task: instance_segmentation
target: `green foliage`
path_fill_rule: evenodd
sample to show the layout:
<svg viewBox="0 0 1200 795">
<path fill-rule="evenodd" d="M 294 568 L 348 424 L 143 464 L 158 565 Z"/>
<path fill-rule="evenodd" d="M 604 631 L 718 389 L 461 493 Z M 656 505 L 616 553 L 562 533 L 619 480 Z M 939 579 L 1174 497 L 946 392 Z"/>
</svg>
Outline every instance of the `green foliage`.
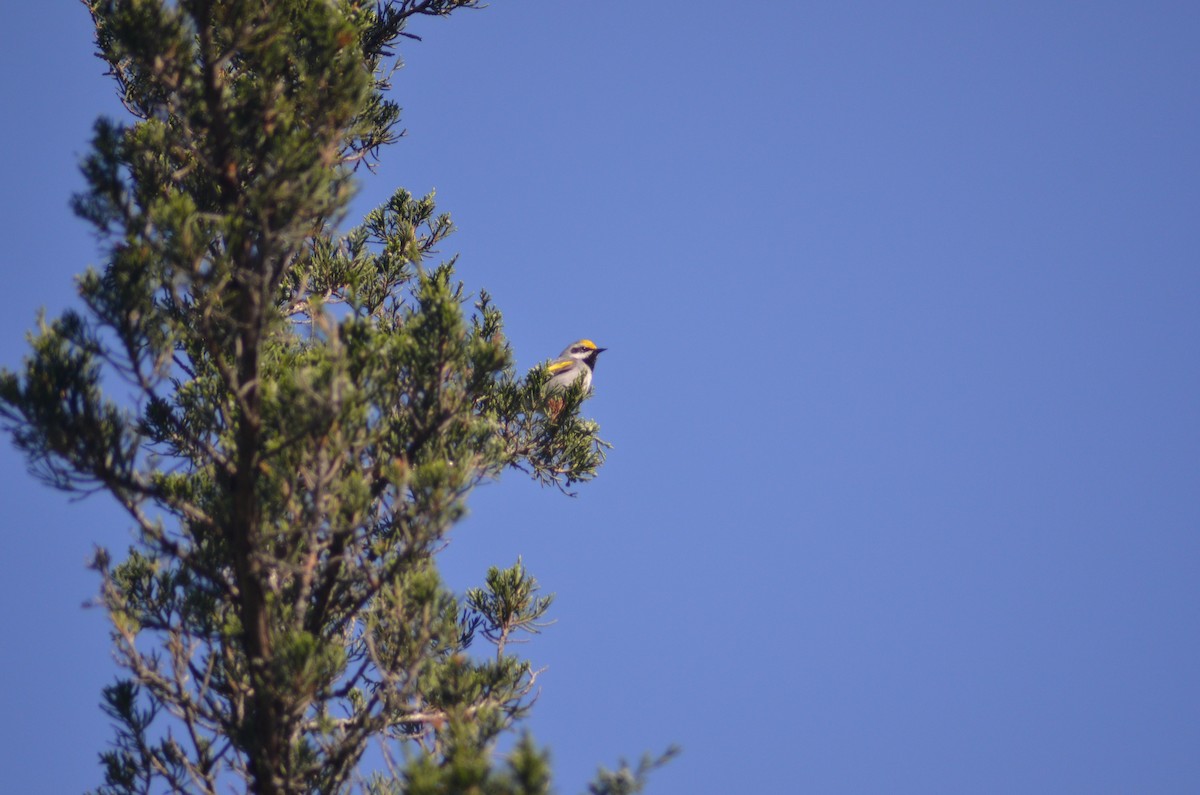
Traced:
<svg viewBox="0 0 1200 795">
<path fill-rule="evenodd" d="M 644 790 L 648 774 L 661 767 L 680 754 L 680 749 L 675 745 L 659 756 L 644 755 L 636 767 L 632 767 L 624 760 L 615 772 L 602 768 L 598 771 L 596 780 L 587 788 L 590 795 L 634 795 Z"/>
<path fill-rule="evenodd" d="M 545 615 L 553 601 L 553 596 L 537 597 L 538 585 L 536 579 L 527 574 L 519 557 L 517 563 L 509 569 L 501 570 L 495 567 L 490 568 L 486 580 L 486 589 L 475 588 L 467 590 L 466 597 L 469 607 L 478 617 L 486 638 L 497 646 L 497 658 L 503 658 L 506 645 L 514 632 L 537 633 L 543 625 L 539 623 Z"/>
<path fill-rule="evenodd" d="M 471 310 L 450 262 L 426 264 L 454 227 L 429 196 L 418 199 L 402 189 L 347 233 L 336 232 L 358 165 L 372 165 L 380 147 L 397 139 L 398 107 L 386 97 L 393 47 L 413 15 L 446 15 L 476 0 L 178 0 L 84 0 L 95 21 L 98 47 L 135 122 L 99 121 L 83 170 L 88 186 L 74 208 L 101 233 L 105 264 L 78 279 L 85 310 L 42 323 L 22 373 L 0 372 L 0 417 L 40 478 L 66 491 L 109 491 L 135 524 L 135 543 L 122 562 L 100 549 L 95 558 L 119 664 L 129 673 L 104 691 L 104 709 L 117 725 L 114 747 L 102 755 L 106 793 L 251 791 L 257 793 L 426 792 L 547 793 L 548 758 L 525 736 L 502 766 L 492 761 L 492 747 L 527 713 L 539 671 L 506 650 L 517 634 L 537 632 L 551 603 L 521 564 L 487 573 L 486 586 L 460 600 L 443 586 L 433 562 L 474 488 L 512 467 L 563 489 L 594 477 L 606 450 L 594 422 L 578 417 L 583 391 L 572 387 L 547 407 L 544 369 L 518 377 L 497 310 L 483 292 Z M 370 740 L 382 743 L 390 772 L 369 777 L 359 764 Z M 477 634 L 496 645 L 494 656 L 467 653 Z"/>
</svg>

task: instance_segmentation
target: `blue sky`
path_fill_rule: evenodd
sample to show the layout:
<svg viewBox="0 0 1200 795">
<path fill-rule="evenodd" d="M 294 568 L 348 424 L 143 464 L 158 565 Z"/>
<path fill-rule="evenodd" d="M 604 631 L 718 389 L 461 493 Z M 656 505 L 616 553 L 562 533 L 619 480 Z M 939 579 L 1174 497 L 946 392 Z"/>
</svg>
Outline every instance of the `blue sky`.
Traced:
<svg viewBox="0 0 1200 795">
<path fill-rule="evenodd" d="M 356 216 L 400 186 L 436 193 L 461 229 L 447 246 L 469 288 L 493 293 L 523 368 L 585 335 L 605 346 L 588 409 L 615 447 L 600 478 L 571 500 L 511 476 L 478 492 L 444 559 L 447 580 L 462 589 L 519 555 L 556 599 L 556 624 L 524 650 L 547 670 L 531 727 L 553 749 L 560 793 L 580 792 L 596 765 L 679 742 L 685 755 L 655 776 L 651 792 L 988 793 L 1197 792 L 1200 788 L 1200 77 L 1200 6 L 1184 2 L 602 3 L 497 0 L 488 10 L 420 24 L 395 84 L 409 133 L 361 188 Z M 6 544 L 0 563 L 2 714 L 0 777 L 17 792 L 75 792 L 100 783 L 96 755 L 110 735 L 96 702 L 113 674 L 102 613 L 79 609 L 97 586 L 84 564 L 94 543 L 124 546 L 128 523 L 102 497 L 74 503 L 34 482 L 10 446 L 0 448 Z M 88 16 L 76 2 L 0 4 L 0 145 L 6 238 L 0 364 L 17 365 L 38 306 L 55 312 L 73 301 L 71 277 L 98 257 L 90 232 L 67 208 L 94 117 L 121 112 L 92 52 Z"/>
</svg>

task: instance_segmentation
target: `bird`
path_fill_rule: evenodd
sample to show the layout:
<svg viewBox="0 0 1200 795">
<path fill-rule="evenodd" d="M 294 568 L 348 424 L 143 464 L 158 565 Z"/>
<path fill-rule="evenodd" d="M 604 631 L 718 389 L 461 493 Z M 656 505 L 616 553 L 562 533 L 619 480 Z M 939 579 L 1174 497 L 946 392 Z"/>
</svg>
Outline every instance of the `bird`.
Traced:
<svg viewBox="0 0 1200 795">
<path fill-rule="evenodd" d="M 584 394 L 590 393 L 594 368 L 599 354 L 608 349 L 598 347 L 590 339 L 581 339 L 566 347 L 558 357 L 549 363 L 547 367 L 550 377 L 545 386 L 545 393 L 561 391 L 581 380 Z"/>
</svg>

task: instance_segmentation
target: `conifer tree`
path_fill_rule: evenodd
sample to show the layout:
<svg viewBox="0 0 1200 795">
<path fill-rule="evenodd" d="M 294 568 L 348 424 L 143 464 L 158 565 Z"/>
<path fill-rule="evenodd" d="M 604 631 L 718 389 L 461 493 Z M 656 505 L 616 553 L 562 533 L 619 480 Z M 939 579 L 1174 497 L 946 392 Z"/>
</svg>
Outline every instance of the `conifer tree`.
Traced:
<svg viewBox="0 0 1200 795">
<path fill-rule="evenodd" d="M 503 762 L 492 758 L 497 738 L 520 727 L 539 673 L 506 646 L 515 634 L 536 631 L 551 603 L 521 564 L 488 572 L 484 586 L 458 597 L 443 586 L 433 561 L 474 487 L 512 468 L 565 490 L 596 475 L 606 449 L 594 422 L 579 418 L 582 390 L 573 387 L 551 411 L 543 398 L 544 368 L 518 377 L 497 309 L 482 291 L 472 307 L 449 262 L 430 261 L 454 227 L 432 200 L 400 190 L 350 231 L 339 231 L 356 172 L 398 138 L 399 107 L 387 94 L 397 44 L 415 15 L 443 16 L 477 5 L 474 0 L 83 0 L 95 23 L 96 42 L 131 120 L 98 122 L 75 211 L 100 232 L 103 264 L 77 281 L 84 308 L 40 324 L 22 372 L 0 372 L 0 414 L 37 476 L 65 491 L 110 493 L 132 518 L 135 541 L 119 559 L 104 549 L 94 556 L 122 676 L 102 693 L 117 736 L 102 757 L 105 795 L 160 792 L 342 793 L 544 793 L 550 788 L 546 753 L 523 735 Z M 599 774 L 594 793 L 635 792 L 656 759 Z M 387 764 L 371 772 L 361 762 L 375 742 Z"/>
</svg>

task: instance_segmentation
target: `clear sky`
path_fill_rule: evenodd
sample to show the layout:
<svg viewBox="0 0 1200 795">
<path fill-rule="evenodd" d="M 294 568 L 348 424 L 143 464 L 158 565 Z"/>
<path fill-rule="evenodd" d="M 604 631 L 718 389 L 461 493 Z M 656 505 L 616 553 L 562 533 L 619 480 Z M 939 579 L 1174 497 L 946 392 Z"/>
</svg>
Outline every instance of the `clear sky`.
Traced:
<svg viewBox="0 0 1200 795">
<path fill-rule="evenodd" d="M 520 555 L 556 601 L 557 624 L 523 651 L 549 669 L 531 727 L 554 751 L 560 793 L 580 793 L 596 765 L 681 743 L 685 754 L 653 779 L 651 793 L 1200 793 L 1200 40 L 1200 4 L 1188 2 L 572 2 L 496 0 L 487 10 L 419 24 L 396 83 L 409 133 L 361 189 L 356 215 L 402 185 L 421 193 L 433 187 L 462 230 L 447 244 L 469 288 L 493 293 L 523 368 L 584 335 L 609 348 L 597 367 L 596 395 L 585 407 L 616 446 L 599 478 L 571 500 L 511 475 L 478 493 L 445 558 L 447 580 L 463 589 Z M 79 608 L 97 589 L 84 564 L 93 544 L 126 545 L 129 524 L 102 496 L 75 504 L 33 481 L 7 442 L 0 449 L 5 548 L 0 558 L 0 780 L 10 792 L 73 793 L 100 783 L 96 755 L 111 735 L 96 704 L 113 671 L 102 612 Z M 38 306 L 55 312 L 73 301 L 71 277 L 98 258 L 91 232 L 67 208 L 94 117 L 121 112 L 92 52 L 88 15 L 76 2 L 0 2 L 0 204 L 5 222 L 0 364 L 17 365 Z"/>
</svg>

